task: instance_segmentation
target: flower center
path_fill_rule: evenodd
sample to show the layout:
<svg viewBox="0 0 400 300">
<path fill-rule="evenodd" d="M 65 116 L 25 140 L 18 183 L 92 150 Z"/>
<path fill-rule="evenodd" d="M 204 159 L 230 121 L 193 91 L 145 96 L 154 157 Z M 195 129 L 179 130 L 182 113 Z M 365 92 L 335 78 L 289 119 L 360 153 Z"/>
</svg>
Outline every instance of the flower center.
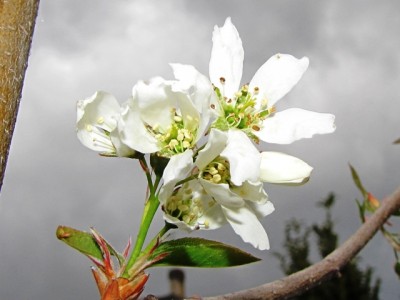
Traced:
<svg viewBox="0 0 400 300">
<path fill-rule="evenodd" d="M 220 183 L 225 183 L 230 184 L 230 173 L 229 162 L 225 159 L 219 156 L 215 159 L 204 168 L 201 172 L 199 176 L 204 179 L 211 182 L 219 184 Z"/>
<path fill-rule="evenodd" d="M 263 122 L 274 110 L 266 108 L 268 103 L 264 102 L 257 108 L 257 100 L 254 96 L 258 94 L 258 90 L 257 86 L 252 92 L 248 90 L 248 85 L 244 85 L 234 96 L 233 99 L 225 97 L 222 95 L 218 88 L 215 89 L 222 111 L 220 117 L 214 122 L 213 127 L 223 130 L 227 130 L 230 128 L 236 128 L 241 130 L 258 143 L 258 138 L 253 133 L 253 131 L 260 131 Z"/>
<path fill-rule="evenodd" d="M 147 128 L 160 143 L 162 148 L 160 152 L 162 156 L 170 157 L 176 154 L 182 153 L 193 146 L 194 140 L 195 132 L 192 132 L 186 128 L 182 117 L 176 110 L 172 110 L 171 115 L 171 125 L 167 129 L 161 128 L 158 124 Z"/>
<path fill-rule="evenodd" d="M 201 195 L 195 191 L 190 188 L 189 184 L 186 183 L 181 187 L 168 199 L 167 203 L 163 207 L 166 213 L 170 215 L 191 226 L 197 226 L 197 221 L 203 214 L 203 204 L 201 200 Z"/>
</svg>

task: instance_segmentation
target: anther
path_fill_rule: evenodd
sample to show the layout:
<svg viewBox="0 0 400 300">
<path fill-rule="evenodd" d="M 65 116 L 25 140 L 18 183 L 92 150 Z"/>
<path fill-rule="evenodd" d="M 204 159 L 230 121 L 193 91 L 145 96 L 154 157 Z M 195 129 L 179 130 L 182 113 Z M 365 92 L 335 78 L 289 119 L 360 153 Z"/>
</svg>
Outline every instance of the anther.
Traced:
<svg viewBox="0 0 400 300">
<path fill-rule="evenodd" d="M 97 120 L 97 123 L 101 125 L 102 124 L 104 123 L 104 119 L 101 115 Z"/>
<path fill-rule="evenodd" d="M 220 83 L 223 84 L 225 83 L 225 78 L 224 77 L 220 77 Z"/>
</svg>

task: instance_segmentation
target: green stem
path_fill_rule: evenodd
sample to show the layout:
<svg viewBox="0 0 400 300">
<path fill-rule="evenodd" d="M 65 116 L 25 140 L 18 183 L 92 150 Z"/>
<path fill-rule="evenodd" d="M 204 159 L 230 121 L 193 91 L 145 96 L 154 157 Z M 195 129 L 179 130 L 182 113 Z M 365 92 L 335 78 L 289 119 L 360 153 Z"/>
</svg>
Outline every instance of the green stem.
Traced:
<svg viewBox="0 0 400 300">
<path fill-rule="evenodd" d="M 165 223 L 165 225 L 160 231 L 150 242 L 143 252 L 143 253 L 147 253 L 159 242 L 160 238 L 164 236 L 170 229 L 175 228 L 175 225 L 173 225 L 169 223 Z"/>
<path fill-rule="evenodd" d="M 159 205 L 158 197 L 152 193 L 146 203 L 144 210 L 142 219 L 134 248 L 130 256 L 124 271 L 123 277 L 128 277 L 129 270 L 134 264 L 140 254 L 148 232 L 150 226 Z"/>
</svg>

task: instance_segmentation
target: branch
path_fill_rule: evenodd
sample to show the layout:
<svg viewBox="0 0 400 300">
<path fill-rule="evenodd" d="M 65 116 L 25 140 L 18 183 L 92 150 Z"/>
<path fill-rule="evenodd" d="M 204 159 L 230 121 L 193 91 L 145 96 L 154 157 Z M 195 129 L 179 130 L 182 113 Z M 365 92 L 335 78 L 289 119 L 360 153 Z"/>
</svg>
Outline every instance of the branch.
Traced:
<svg viewBox="0 0 400 300">
<path fill-rule="evenodd" d="M 287 299 L 306 291 L 321 283 L 326 281 L 335 276 L 340 276 L 340 270 L 352 259 L 358 254 L 392 214 L 400 209 L 400 186 L 394 193 L 382 201 L 382 205 L 349 239 L 333 252 L 321 261 L 301 271 L 295 273 L 282 279 L 256 287 L 228 294 L 212 297 L 207 297 L 203 300 L 242 299 Z"/>
<path fill-rule="evenodd" d="M 17 115 L 24 79 L 33 32 L 39 4 L 39 0 L 0 0 L 0 101 L 0 192 L 2 186 L 8 155 Z"/>
</svg>

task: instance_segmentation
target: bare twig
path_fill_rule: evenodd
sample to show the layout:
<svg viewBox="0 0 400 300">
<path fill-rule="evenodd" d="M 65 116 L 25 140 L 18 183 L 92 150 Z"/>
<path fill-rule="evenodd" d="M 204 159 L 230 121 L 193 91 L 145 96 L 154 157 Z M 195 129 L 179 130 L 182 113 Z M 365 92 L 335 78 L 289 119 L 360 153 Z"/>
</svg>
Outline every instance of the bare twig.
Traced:
<svg viewBox="0 0 400 300">
<path fill-rule="evenodd" d="M 394 193 L 382 201 L 381 207 L 345 242 L 337 249 L 321 261 L 303 270 L 279 280 L 249 289 L 219 296 L 203 298 L 205 300 L 240 299 L 287 299 L 291 297 L 302 293 L 323 282 L 340 275 L 340 271 L 351 259 L 355 257 L 358 253 L 369 241 L 392 214 L 400 209 L 400 187 Z"/>
<path fill-rule="evenodd" d="M 10 145 L 15 125 L 24 79 L 34 26 L 39 4 L 39 0 L 0 0 L 0 191 L 2 186 L 8 155 Z"/>
</svg>

